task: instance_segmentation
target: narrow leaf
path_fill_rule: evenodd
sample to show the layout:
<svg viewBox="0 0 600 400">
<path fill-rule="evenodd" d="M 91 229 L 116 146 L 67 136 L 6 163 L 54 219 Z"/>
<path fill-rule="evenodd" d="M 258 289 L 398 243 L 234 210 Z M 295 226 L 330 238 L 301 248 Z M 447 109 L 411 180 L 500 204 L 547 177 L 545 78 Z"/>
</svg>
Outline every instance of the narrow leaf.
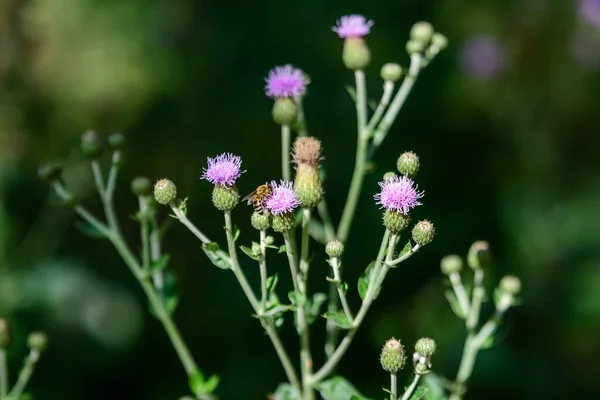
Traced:
<svg viewBox="0 0 600 400">
<path fill-rule="evenodd" d="M 428 391 L 428 389 L 427 388 L 423 386 L 418 386 L 420 387 L 417 387 L 409 399 L 410 400 L 419 400 L 423 398 L 426 394 Z"/>
<path fill-rule="evenodd" d="M 364 272 L 359 279 L 358 284 L 358 288 L 359 294 L 362 300 L 364 300 L 368 291 L 370 285 L 375 279 L 374 273 L 376 272 L 375 265 L 375 261 L 372 261 L 367 267 Z M 381 289 L 382 288 L 378 288 L 373 298 L 377 298 L 377 297 Z"/>
<path fill-rule="evenodd" d="M 246 246 L 240 246 L 240 249 L 249 257 L 254 260 L 258 261 L 260 260 L 260 256 L 259 255 L 255 255 L 252 251 L 252 249 Z"/>
<path fill-rule="evenodd" d="M 320 312 L 321 307 L 323 303 L 327 300 L 327 295 L 323 293 L 314 293 L 312 300 L 308 309 L 307 322 L 308 324 L 312 324 L 316 319 Z"/>
<path fill-rule="evenodd" d="M 301 399 L 300 395 L 291 385 L 287 383 L 283 383 L 278 386 L 273 396 L 273 400 L 299 400 Z"/>
<path fill-rule="evenodd" d="M 340 376 L 335 376 L 317 384 L 315 388 L 318 390 L 324 400 L 346 400 L 350 399 L 369 400 L 369 399 L 365 397 L 349 382 L 344 378 Z"/>
<path fill-rule="evenodd" d="M 239 237 L 241 232 L 240 231 L 237 226 L 234 226 L 233 229 L 233 239 L 234 243 L 236 242 Z"/>
<path fill-rule="evenodd" d="M 346 90 L 347 90 L 351 97 L 352 101 L 356 103 L 357 96 L 356 91 L 354 87 L 348 85 L 347 87 L 346 85 Z"/>
<path fill-rule="evenodd" d="M 106 237 L 102 232 L 93 226 L 88 223 L 84 221 L 79 220 L 75 220 L 75 227 L 84 235 L 93 238 L 100 238 L 105 239 Z"/>
<path fill-rule="evenodd" d="M 286 244 L 282 245 L 279 247 L 278 254 L 283 253 L 287 251 L 286 245 L 284 245 Z"/>
<path fill-rule="evenodd" d="M 278 275 L 276 274 L 273 275 L 267 278 L 266 285 L 267 293 L 268 293 L 272 292 L 275 288 L 277 284 L 278 280 Z"/>
<path fill-rule="evenodd" d="M 466 310 L 463 310 L 455 294 L 452 290 L 445 290 L 445 295 L 454 313 L 461 319 L 465 319 L 466 317 Z"/>
<path fill-rule="evenodd" d="M 153 261 L 150 267 L 150 271 L 153 272 L 158 272 L 163 270 L 167 267 L 170 260 L 170 254 L 166 253 L 165 253 L 157 260 Z"/>
<path fill-rule="evenodd" d="M 401 257 L 409 253 L 412 249 L 412 245 L 410 240 L 409 240 L 401 252 L 400 251 L 399 257 Z"/>
<path fill-rule="evenodd" d="M 324 315 L 323 313 L 323 317 L 329 320 L 337 326 L 343 329 L 351 329 L 352 325 L 347 318 L 344 312 L 340 310 L 333 312 L 328 311 Z"/>
<path fill-rule="evenodd" d="M 203 248 L 204 246 L 207 251 L 215 252 L 219 250 L 219 246 L 218 243 L 214 242 L 210 242 L 210 243 L 203 244 Z"/>
<path fill-rule="evenodd" d="M 321 222 L 314 219 L 311 219 L 309 225 L 309 233 L 311 237 L 319 243 L 324 245 L 326 244 L 325 231 L 323 224 Z"/>
<path fill-rule="evenodd" d="M 229 269 L 230 267 L 229 263 L 225 260 L 220 257 L 216 252 L 217 251 L 207 249 L 208 244 L 203 244 L 202 247 L 205 253 L 212 263 L 216 266 L 222 269 Z"/>
</svg>

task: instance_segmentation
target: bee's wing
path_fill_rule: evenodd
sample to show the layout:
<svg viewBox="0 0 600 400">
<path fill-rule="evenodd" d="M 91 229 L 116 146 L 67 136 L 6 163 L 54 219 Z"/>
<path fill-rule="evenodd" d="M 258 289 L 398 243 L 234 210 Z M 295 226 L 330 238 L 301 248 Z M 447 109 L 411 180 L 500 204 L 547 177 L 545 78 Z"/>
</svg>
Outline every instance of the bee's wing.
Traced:
<svg viewBox="0 0 600 400">
<path fill-rule="evenodd" d="M 241 200 L 243 201 L 247 201 L 248 206 L 249 205 L 252 204 L 254 198 L 256 194 L 256 190 L 247 195 Z"/>
</svg>

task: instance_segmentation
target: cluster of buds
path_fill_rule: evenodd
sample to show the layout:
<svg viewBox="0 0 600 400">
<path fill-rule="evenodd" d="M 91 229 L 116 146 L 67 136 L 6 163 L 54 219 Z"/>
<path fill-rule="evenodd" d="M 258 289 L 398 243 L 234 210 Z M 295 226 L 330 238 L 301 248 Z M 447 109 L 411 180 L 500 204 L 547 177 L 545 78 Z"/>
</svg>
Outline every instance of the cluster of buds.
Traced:
<svg viewBox="0 0 600 400">
<path fill-rule="evenodd" d="M 413 360 L 414 370 L 416 374 L 423 375 L 429 373 L 431 370 L 431 356 L 435 353 L 436 349 L 436 343 L 433 339 L 429 338 L 420 338 L 415 345 L 415 351 L 413 354 Z"/>
<path fill-rule="evenodd" d="M 424 62 L 425 66 L 429 62 L 443 49 L 447 46 L 448 42 L 446 37 L 440 33 L 434 31 L 433 27 L 429 22 L 422 21 L 414 24 L 411 30 L 409 39 L 406 45 L 407 52 L 410 54 L 419 54 L 424 55 Z"/>
<path fill-rule="evenodd" d="M 384 345 L 380 357 L 380 362 L 383 369 L 388 372 L 395 374 L 405 366 L 406 362 L 405 348 L 398 339 L 390 338 Z M 433 339 L 427 338 L 420 338 L 415 345 L 415 351 L 413 355 L 413 363 L 415 373 L 421 375 L 428 374 L 431 370 L 431 358 L 436 350 L 436 343 Z"/>
</svg>

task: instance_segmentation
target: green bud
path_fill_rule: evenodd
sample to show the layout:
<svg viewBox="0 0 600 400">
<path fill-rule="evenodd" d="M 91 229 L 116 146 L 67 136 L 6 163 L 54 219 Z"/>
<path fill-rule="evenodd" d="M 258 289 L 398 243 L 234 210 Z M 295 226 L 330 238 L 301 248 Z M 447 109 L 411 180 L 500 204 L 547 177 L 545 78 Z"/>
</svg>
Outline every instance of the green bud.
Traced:
<svg viewBox="0 0 600 400">
<path fill-rule="evenodd" d="M 89 130 L 84 133 L 81 137 L 81 148 L 83 152 L 88 158 L 92 159 L 96 159 L 100 157 L 103 151 L 102 144 L 99 136 L 96 132 Z"/>
<path fill-rule="evenodd" d="M 51 183 L 57 180 L 61 177 L 62 171 L 62 166 L 57 163 L 50 163 L 40 167 L 38 170 L 38 175 L 42 180 L 46 182 Z"/>
<path fill-rule="evenodd" d="M 322 183 L 321 182 L 316 165 L 301 163 L 297 165 L 297 166 L 294 184 L 294 190 L 303 207 L 310 208 L 317 206 L 322 199 L 323 193 Z"/>
<path fill-rule="evenodd" d="M 382 79 L 385 81 L 397 82 L 401 78 L 403 71 L 400 65 L 396 63 L 387 63 L 382 66 L 380 74 Z"/>
<path fill-rule="evenodd" d="M 334 240 L 327 243 L 325 250 L 326 254 L 330 257 L 340 257 L 343 253 L 344 249 L 344 245 L 339 241 L 338 240 Z"/>
<path fill-rule="evenodd" d="M 427 245 L 427 244 L 431 243 L 435 235 L 435 230 L 434 226 L 430 221 L 426 220 L 422 220 L 417 223 L 414 227 L 412 231 L 412 237 L 415 242 L 421 246 Z"/>
<path fill-rule="evenodd" d="M 298 112 L 296 103 L 295 103 L 294 99 L 288 98 L 277 98 L 274 103 L 272 110 L 272 116 L 275 122 L 280 125 L 290 125 L 296 121 Z"/>
<path fill-rule="evenodd" d="M 408 41 L 406 45 L 406 49 L 409 54 L 418 53 L 422 53 L 425 47 L 425 45 L 423 42 L 412 39 Z"/>
<path fill-rule="evenodd" d="M 273 215 L 272 224 L 273 230 L 280 233 L 289 232 L 295 225 L 295 213 L 291 212 L 281 215 Z"/>
<path fill-rule="evenodd" d="M 447 39 L 443 34 L 439 33 L 434 33 L 431 39 L 432 46 L 434 46 L 438 49 L 441 50 L 447 47 L 448 43 Z"/>
<path fill-rule="evenodd" d="M 383 225 L 392 233 L 396 234 L 403 230 L 409 225 L 410 221 L 410 216 L 406 215 L 394 210 L 386 210 L 383 215 Z"/>
<path fill-rule="evenodd" d="M 396 373 L 404 367 L 406 359 L 405 355 L 405 351 L 400 341 L 392 338 L 387 341 L 383 347 L 380 357 L 380 362 L 384 370 L 392 373 Z"/>
<path fill-rule="evenodd" d="M 120 149 L 124 144 L 125 143 L 125 139 L 123 135 L 119 133 L 115 133 L 108 136 L 108 143 L 111 148 L 117 150 L 115 149 Z"/>
<path fill-rule="evenodd" d="M 239 202 L 239 193 L 236 186 L 228 187 L 221 185 L 215 185 L 213 189 L 212 196 L 213 205 L 219 210 L 224 211 L 229 211 L 236 207 Z"/>
<path fill-rule="evenodd" d="M 157 202 L 163 205 L 168 205 L 175 201 L 177 194 L 177 190 L 175 184 L 171 181 L 167 179 L 162 179 L 157 181 L 154 187 L 154 196 Z"/>
<path fill-rule="evenodd" d="M 470 248 L 467 257 L 467 262 L 470 267 L 474 269 L 485 268 L 489 267 L 491 264 L 491 255 L 489 243 L 485 241 L 480 240 L 473 243 Z"/>
<path fill-rule="evenodd" d="M 502 292 L 515 296 L 519 294 L 521 290 L 521 282 L 519 278 L 511 275 L 507 275 L 500 280 L 499 287 Z"/>
<path fill-rule="evenodd" d="M 342 54 L 343 61 L 346 67 L 351 70 L 362 70 L 369 64 L 371 56 L 370 51 L 363 39 L 360 37 L 350 37 L 345 39 L 344 43 L 343 56 Z"/>
<path fill-rule="evenodd" d="M 411 29 L 410 35 L 410 39 L 424 43 L 428 43 L 431 39 L 434 32 L 433 26 L 429 22 L 424 21 L 415 23 Z"/>
<path fill-rule="evenodd" d="M 259 243 L 255 242 L 252 242 L 251 251 L 254 256 L 260 256 L 262 253 L 261 247 Z"/>
<path fill-rule="evenodd" d="M 441 270 L 443 274 L 448 275 L 462 271 L 463 265 L 463 260 L 457 255 L 448 255 L 443 257 L 441 261 Z"/>
<path fill-rule="evenodd" d="M 137 177 L 132 181 L 131 185 L 131 189 L 134 194 L 138 196 L 147 196 L 151 194 L 152 190 L 152 185 L 150 179 L 146 177 L 140 176 L 142 177 Z"/>
<path fill-rule="evenodd" d="M 419 157 L 415 153 L 411 152 L 406 152 L 401 154 L 397 161 L 397 168 L 400 173 L 405 176 L 409 178 L 413 178 L 417 174 L 420 165 L 419 161 Z"/>
<path fill-rule="evenodd" d="M 416 363 L 414 366 L 415 373 L 418 375 L 424 375 L 429 373 L 430 372 L 430 368 L 429 365 L 420 363 Z"/>
<path fill-rule="evenodd" d="M 386 172 L 383 176 L 383 179 L 384 181 L 395 178 L 397 176 L 395 172 L 389 171 L 390 172 Z"/>
<path fill-rule="evenodd" d="M 271 215 L 265 210 L 262 214 L 257 212 L 254 212 L 251 217 L 251 224 L 253 228 L 260 231 L 265 230 L 267 230 L 271 225 Z"/>
<path fill-rule="evenodd" d="M 27 341 L 29 349 L 34 351 L 41 352 L 45 350 L 47 346 L 48 340 L 46 334 L 42 332 L 32 332 L 28 337 Z"/>
<path fill-rule="evenodd" d="M 0 348 L 5 348 L 9 345 L 10 341 L 10 334 L 8 324 L 5 319 L 1 318 L 0 319 Z"/>
<path fill-rule="evenodd" d="M 274 237 L 269 235 L 267 236 L 266 236 L 265 240 L 265 244 L 268 245 L 273 245 L 274 241 Z"/>
<path fill-rule="evenodd" d="M 429 338 L 420 338 L 415 345 L 415 352 L 419 354 L 420 356 L 425 357 L 429 357 L 435 353 L 436 349 L 436 343 L 433 339 Z"/>
</svg>

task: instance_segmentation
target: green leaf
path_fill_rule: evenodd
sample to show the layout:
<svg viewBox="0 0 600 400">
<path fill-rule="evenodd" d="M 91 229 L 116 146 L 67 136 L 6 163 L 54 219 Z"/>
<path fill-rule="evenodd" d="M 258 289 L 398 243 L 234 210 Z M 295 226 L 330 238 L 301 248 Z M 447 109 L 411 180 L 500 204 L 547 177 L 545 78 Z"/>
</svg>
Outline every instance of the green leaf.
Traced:
<svg viewBox="0 0 600 400">
<path fill-rule="evenodd" d="M 343 329 L 351 329 L 352 325 L 347 318 L 345 314 L 342 310 L 337 310 L 339 311 L 331 312 L 329 311 L 324 314 L 323 313 L 323 317 L 329 320 L 335 324 L 337 326 Z"/>
<path fill-rule="evenodd" d="M 374 274 L 376 271 L 375 265 L 375 261 L 372 261 L 367 267 L 364 272 L 359 279 L 358 284 L 358 288 L 359 294 L 362 300 L 364 300 L 366 296 L 368 290 L 371 283 L 375 278 Z M 377 298 L 377 297 L 381 289 L 382 288 L 378 288 L 373 298 Z"/>
<path fill-rule="evenodd" d="M 434 373 L 430 373 L 422 377 L 421 381 L 425 386 L 428 389 L 425 395 L 424 400 L 447 400 L 445 393 L 445 389 L 442 383 L 441 378 Z"/>
<path fill-rule="evenodd" d="M 286 245 L 284 245 L 286 244 L 282 245 L 279 247 L 278 254 L 283 253 L 287 251 Z"/>
<path fill-rule="evenodd" d="M 278 275 L 276 274 L 273 275 L 267 278 L 266 285 L 267 293 L 268 293 L 272 292 L 275 288 L 277 284 L 278 280 Z"/>
<path fill-rule="evenodd" d="M 260 261 L 260 257 L 259 255 L 255 255 L 252 251 L 252 249 L 246 246 L 240 246 L 240 249 L 249 257 L 254 260 L 259 261 Z"/>
<path fill-rule="evenodd" d="M 445 290 L 445 295 L 453 311 L 459 318 L 464 319 L 465 319 L 467 314 L 466 310 L 463 310 L 455 294 L 452 290 Z"/>
<path fill-rule="evenodd" d="M 349 287 L 349 285 L 345 282 L 341 282 L 341 285 L 343 293 L 346 294 Z"/>
<path fill-rule="evenodd" d="M 369 400 L 369 399 L 361 395 L 355 387 L 344 378 L 340 376 L 335 376 L 327 380 L 318 383 L 315 387 L 319 392 L 324 400 L 347 400 L 352 399 Z"/>
<path fill-rule="evenodd" d="M 202 387 L 203 391 L 203 393 L 213 393 L 216 389 L 218 385 L 220 382 L 220 377 L 216 375 L 212 375 L 205 381 Z"/>
<path fill-rule="evenodd" d="M 234 243 L 236 242 L 239 237 L 241 232 L 240 231 L 237 226 L 234 226 L 233 229 L 233 239 Z"/>
<path fill-rule="evenodd" d="M 378 105 L 378 102 L 372 99 L 369 99 L 368 104 L 368 105 L 371 110 L 371 111 L 375 111 Z"/>
<path fill-rule="evenodd" d="M 75 227 L 84 235 L 89 237 L 99 239 L 97 238 L 105 239 L 106 237 L 102 232 L 92 225 L 84 221 L 79 220 L 75 220 Z"/>
<path fill-rule="evenodd" d="M 308 309 L 307 318 L 307 322 L 310 326 L 316 319 L 320 312 L 321 307 L 323 303 L 327 300 L 327 295 L 323 293 L 314 293 L 312 300 Z"/>
<path fill-rule="evenodd" d="M 401 257 L 409 253 L 412 249 L 412 245 L 410 239 L 398 256 Z"/>
<path fill-rule="evenodd" d="M 207 244 L 203 244 L 202 247 L 205 253 L 212 263 L 216 266 L 222 269 L 229 269 L 230 267 L 229 263 L 225 260 L 220 257 L 216 251 L 217 250 L 210 250 L 208 247 L 214 248 L 211 243 Z"/>
<path fill-rule="evenodd" d="M 164 285 L 161 290 L 158 291 L 159 296 L 162 303 L 168 314 L 172 315 L 176 309 L 179 302 L 179 292 L 178 283 L 175 274 L 167 270 L 164 274 Z M 152 315 L 158 319 L 157 314 L 154 308 L 150 302 L 149 304 L 149 308 Z"/>
<path fill-rule="evenodd" d="M 351 97 L 352 101 L 356 103 L 357 99 L 357 96 L 355 88 L 351 86 L 347 85 L 346 88 Z"/>
<path fill-rule="evenodd" d="M 294 306 L 298 307 L 302 307 L 304 306 L 306 302 L 306 298 L 304 294 L 298 292 L 292 291 L 288 293 L 288 297 L 290 301 Z"/>
<path fill-rule="evenodd" d="M 283 383 L 278 386 L 274 394 L 274 400 L 299 400 L 301 399 L 300 395 L 291 385 L 287 383 Z"/>
<path fill-rule="evenodd" d="M 428 391 L 428 389 L 427 388 L 423 386 L 418 386 L 420 387 L 417 387 L 409 399 L 410 400 L 419 400 L 423 398 L 426 394 Z"/>
<path fill-rule="evenodd" d="M 210 242 L 202 245 L 208 251 L 215 252 L 219 250 L 220 248 L 217 242 Z"/>
<path fill-rule="evenodd" d="M 153 272 L 159 272 L 165 269 L 170 261 L 170 254 L 166 253 L 165 253 L 157 260 L 153 261 L 151 265 L 150 266 L 150 271 Z"/>
<path fill-rule="evenodd" d="M 189 385 L 191 390 L 195 395 L 196 397 L 200 398 L 204 395 L 212 393 L 217 387 L 220 381 L 219 376 L 213 375 L 206 380 L 204 380 L 203 374 L 198 369 L 195 373 L 189 376 Z"/>
<path fill-rule="evenodd" d="M 309 233 L 312 238 L 319 243 L 323 245 L 325 245 L 326 244 L 325 231 L 323 224 L 319 221 L 314 219 L 311 219 L 309 223 Z"/>
</svg>

